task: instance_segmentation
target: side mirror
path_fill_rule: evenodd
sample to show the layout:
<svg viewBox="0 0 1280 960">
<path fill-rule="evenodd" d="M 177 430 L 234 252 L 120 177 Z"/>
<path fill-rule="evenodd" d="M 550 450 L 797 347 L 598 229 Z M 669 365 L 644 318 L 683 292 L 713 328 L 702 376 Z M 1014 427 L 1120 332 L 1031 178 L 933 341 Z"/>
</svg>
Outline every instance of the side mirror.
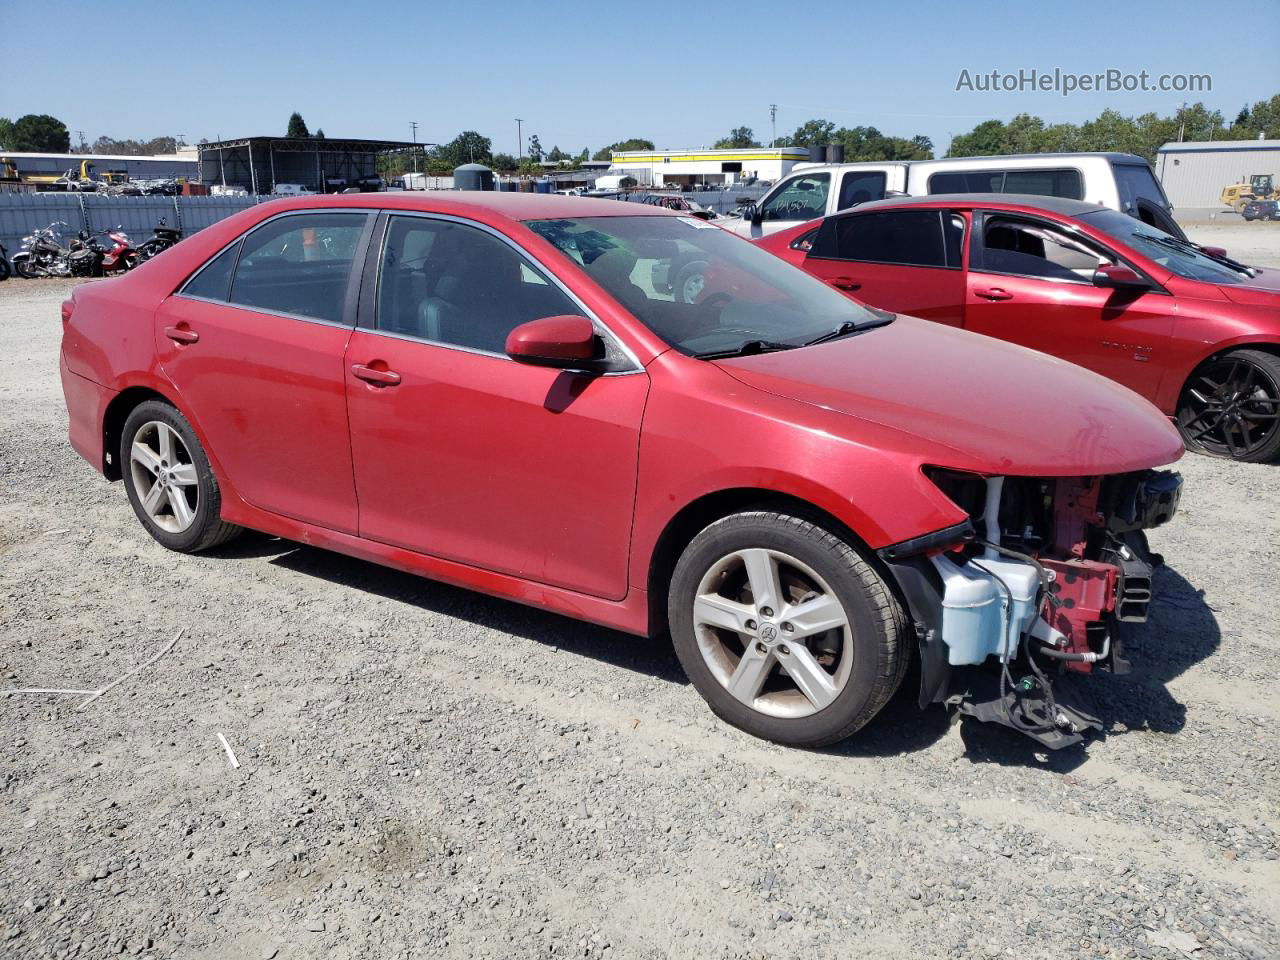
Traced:
<svg viewBox="0 0 1280 960">
<path fill-rule="evenodd" d="M 754 203 L 748 203 L 741 208 L 740 213 L 742 219 L 756 226 L 760 225 L 762 221 L 762 217 L 760 209 L 758 205 Z"/>
<path fill-rule="evenodd" d="M 1130 267 L 1120 264 L 1107 264 L 1097 268 L 1093 275 L 1093 284 L 1098 287 L 1117 289 L 1136 289 L 1149 287 L 1149 283 Z"/>
<path fill-rule="evenodd" d="M 1223 258 L 1224 260 L 1228 256 L 1226 248 L 1214 246 L 1201 246 L 1200 249 L 1207 255 L 1211 257 Z"/>
<path fill-rule="evenodd" d="M 579 315 L 560 315 L 529 321 L 513 329 L 506 339 L 505 348 L 507 355 L 515 361 L 531 365 L 573 370 L 597 370 L 600 364 L 596 356 L 596 334 L 590 319 Z"/>
</svg>

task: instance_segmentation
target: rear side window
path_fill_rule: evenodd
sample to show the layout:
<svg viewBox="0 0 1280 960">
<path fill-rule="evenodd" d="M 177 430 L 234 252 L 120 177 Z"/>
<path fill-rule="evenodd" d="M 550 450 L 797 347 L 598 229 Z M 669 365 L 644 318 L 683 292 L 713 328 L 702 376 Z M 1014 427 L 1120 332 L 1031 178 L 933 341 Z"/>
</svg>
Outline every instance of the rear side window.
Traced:
<svg viewBox="0 0 1280 960">
<path fill-rule="evenodd" d="M 838 201 L 838 209 L 845 209 L 861 203 L 885 198 L 886 174 L 882 172 L 860 172 L 852 171 L 843 174 Z"/>
<path fill-rule="evenodd" d="M 208 262 L 185 284 L 179 292 L 189 296 L 219 301 L 227 301 L 231 277 L 240 245 L 239 240 Z"/>
<path fill-rule="evenodd" d="M 362 213 L 317 213 L 285 216 L 270 222 L 246 236 L 231 286 L 229 302 L 239 306 L 342 323 L 347 289 L 354 259 L 368 217 Z"/>
<path fill-rule="evenodd" d="M 815 258 L 930 267 L 947 267 L 948 263 L 941 213 L 936 210 L 908 210 L 839 217 L 827 221 L 820 230 L 809 255 Z"/>
<path fill-rule="evenodd" d="M 929 194 L 964 193 L 1013 193 L 1076 199 L 1083 199 L 1083 185 L 1079 170 L 1070 168 L 1058 169 L 1034 169 L 974 171 L 955 171 L 935 173 L 928 179 Z"/>
</svg>

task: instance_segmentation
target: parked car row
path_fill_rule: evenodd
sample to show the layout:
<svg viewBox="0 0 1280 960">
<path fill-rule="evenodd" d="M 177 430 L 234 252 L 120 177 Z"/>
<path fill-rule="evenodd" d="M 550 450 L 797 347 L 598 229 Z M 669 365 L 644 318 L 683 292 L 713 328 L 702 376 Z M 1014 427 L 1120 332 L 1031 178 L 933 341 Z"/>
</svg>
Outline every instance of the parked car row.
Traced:
<svg viewBox="0 0 1280 960">
<path fill-rule="evenodd" d="M 1271 461 L 1280 456 L 1280 273 L 1247 267 L 1214 248 L 1203 248 L 1115 210 L 1071 200 L 991 193 L 880 200 L 760 239 L 758 244 L 868 305 L 912 315 L 1026 346 L 1083 366 L 1132 388 L 1174 419 L 1190 448 L 1246 461 Z M 708 278 L 700 296 L 715 295 L 715 286 Z"/>
<path fill-rule="evenodd" d="M 1121 624 L 1146 620 L 1154 586 L 1145 532 L 1175 516 L 1182 479 L 1166 468 L 1184 449 L 1167 415 L 1111 377 L 965 328 L 935 293 L 926 320 L 854 301 L 855 261 L 815 277 L 822 254 L 858 252 L 866 215 L 906 212 L 912 222 L 880 228 L 883 261 L 899 234 L 929 220 L 939 285 L 967 289 L 975 268 L 1014 266 L 972 256 L 1036 255 L 1070 236 L 1064 251 L 1116 250 L 1112 269 L 1064 260 L 1063 298 L 1131 293 L 1132 275 L 1163 287 L 1138 296 L 1184 297 L 1181 245 L 1118 238 L 1070 208 L 1034 214 L 1005 196 L 870 206 L 799 232 L 779 257 L 704 220 L 654 205 L 520 193 L 388 193 L 279 200 L 245 210 L 195 235 L 164 256 L 108 283 L 78 285 L 64 304 L 61 373 L 74 448 L 109 479 L 120 479 L 140 523 L 160 544 L 183 553 L 210 548 L 250 527 L 638 634 L 669 632 L 689 678 L 717 715 L 756 735 L 798 746 L 830 743 L 856 732 L 882 708 L 919 657 L 919 705 L 942 703 L 1061 748 L 1102 725 L 1081 684 L 1096 670 L 1126 670 Z M 1025 268 L 989 277 L 972 294 L 1003 292 L 1030 299 Z M 1243 402 L 1217 373 L 1211 400 L 1239 414 Z M 1197 278 L 1221 303 L 1252 286 Z M 1239 272 L 1226 261 L 1191 254 L 1195 270 Z M 1140 353 L 1142 324 L 1109 349 Z M 697 264 L 698 290 L 681 275 Z"/>
<path fill-rule="evenodd" d="M 737 222 L 725 226 L 745 236 L 763 236 L 864 203 L 899 195 L 920 196 L 963 193 L 1006 193 L 1078 200 L 1129 214 L 1178 238 L 1186 238 L 1171 216 L 1171 205 L 1148 163 L 1140 157 L 1121 153 L 1070 153 L 940 159 L 928 161 L 825 164 L 798 164 L 789 176 L 779 181 L 759 202 L 742 208 Z"/>
</svg>

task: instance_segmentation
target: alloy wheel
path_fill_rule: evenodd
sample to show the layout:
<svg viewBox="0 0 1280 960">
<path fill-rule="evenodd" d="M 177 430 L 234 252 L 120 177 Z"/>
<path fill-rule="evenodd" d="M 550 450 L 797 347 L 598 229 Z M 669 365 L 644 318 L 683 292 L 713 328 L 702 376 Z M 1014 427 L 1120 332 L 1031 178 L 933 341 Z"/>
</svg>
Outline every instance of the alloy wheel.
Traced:
<svg viewBox="0 0 1280 960">
<path fill-rule="evenodd" d="M 849 616 L 833 590 L 815 571 L 794 557 L 777 550 L 754 548 L 732 552 L 714 563 L 703 576 L 693 601 L 693 620 L 699 651 L 715 679 L 737 700 L 760 713 L 779 718 L 798 718 L 813 715 L 831 704 L 848 683 L 854 656 Z"/>
<path fill-rule="evenodd" d="M 169 425 L 160 421 L 148 421 L 137 430 L 130 448 L 130 468 L 132 481 L 143 512 L 161 529 L 174 534 L 184 533 L 195 522 L 200 495 L 197 471 L 191 456 L 180 435 Z"/>
<path fill-rule="evenodd" d="M 1227 356 L 1211 363 L 1199 372 L 1185 390 L 1179 422 L 1188 441 L 1201 446 L 1209 452 L 1238 459 L 1247 457 L 1266 446 L 1280 429 L 1280 386 L 1267 371 L 1247 358 Z"/>
</svg>

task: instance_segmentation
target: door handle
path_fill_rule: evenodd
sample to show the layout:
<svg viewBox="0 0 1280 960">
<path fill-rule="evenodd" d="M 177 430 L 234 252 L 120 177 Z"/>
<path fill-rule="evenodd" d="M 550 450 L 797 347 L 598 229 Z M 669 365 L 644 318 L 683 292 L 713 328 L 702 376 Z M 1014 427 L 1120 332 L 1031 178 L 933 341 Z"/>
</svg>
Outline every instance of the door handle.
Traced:
<svg viewBox="0 0 1280 960">
<path fill-rule="evenodd" d="M 164 328 L 164 335 L 174 341 L 181 344 L 191 344 L 196 343 L 199 339 L 199 333 L 184 326 L 168 326 Z"/>
<path fill-rule="evenodd" d="M 1013 299 L 1013 295 L 1004 289 L 997 287 L 991 288 L 982 288 L 974 290 L 975 295 L 982 298 L 993 301 L 1003 301 Z"/>
<path fill-rule="evenodd" d="M 402 382 L 399 374 L 389 370 L 382 370 L 363 364 L 353 364 L 351 368 L 352 373 L 355 377 L 378 387 L 394 386 Z"/>
<path fill-rule="evenodd" d="M 829 283 L 840 290 L 853 291 L 860 289 L 861 283 L 851 278 L 842 276 L 829 279 Z"/>
</svg>

